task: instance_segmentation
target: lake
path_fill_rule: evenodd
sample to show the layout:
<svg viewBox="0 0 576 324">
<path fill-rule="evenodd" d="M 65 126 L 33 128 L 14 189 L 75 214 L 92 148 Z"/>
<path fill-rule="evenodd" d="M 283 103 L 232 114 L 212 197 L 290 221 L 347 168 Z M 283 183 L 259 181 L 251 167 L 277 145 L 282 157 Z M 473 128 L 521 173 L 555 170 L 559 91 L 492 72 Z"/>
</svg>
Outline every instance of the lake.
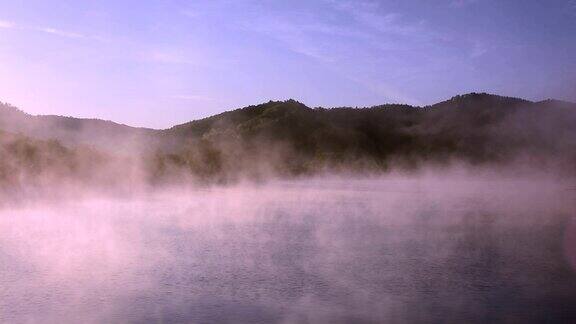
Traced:
<svg viewBox="0 0 576 324">
<path fill-rule="evenodd" d="M 575 192 L 568 184 L 552 179 L 509 179 L 498 177 L 397 176 L 372 179 L 327 178 L 149 192 L 129 197 L 90 197 L 74 200 L 20 202 L 0 210 L 0 322 L 7 323 L 385 323 L 576 323 L 576 251 Z"/>
</svg>

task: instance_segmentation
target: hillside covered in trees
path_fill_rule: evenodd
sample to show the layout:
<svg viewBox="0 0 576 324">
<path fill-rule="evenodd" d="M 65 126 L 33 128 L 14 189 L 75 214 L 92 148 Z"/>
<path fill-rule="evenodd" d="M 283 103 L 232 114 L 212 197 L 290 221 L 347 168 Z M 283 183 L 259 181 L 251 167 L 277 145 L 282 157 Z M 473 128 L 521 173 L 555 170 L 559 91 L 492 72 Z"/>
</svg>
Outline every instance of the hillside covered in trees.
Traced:
<svg viewBox="0 0 576 324">
<path fill-rule="evenodd" d="M 520 161 L 562 172 L 573 172 L 576 159 L 576 104 L 552 100 L 537 102 L 485 94 L 471 93 L 430 106 L 384 105 L 366 108 L 311 108 L 294 100 L 275 101 L 230 111 L 163 130 L 135 128 L 106 121 L 54 116 L 32 116 L 6 104 L 0 105 L 0 182 L 4 188 L 30 183 L 61 181 L 86 182 L 108 185 L 115 182 L 154 184 L 181 182 L 225 182 L 243 179 L 264 179 L 271 176 L 289 177 L 331 172 L 376 173 L 397 170 L 411 171 L 428 166 L 441 166 L 456 162 L 474 165 L 500 165 Z"/>
</svg>

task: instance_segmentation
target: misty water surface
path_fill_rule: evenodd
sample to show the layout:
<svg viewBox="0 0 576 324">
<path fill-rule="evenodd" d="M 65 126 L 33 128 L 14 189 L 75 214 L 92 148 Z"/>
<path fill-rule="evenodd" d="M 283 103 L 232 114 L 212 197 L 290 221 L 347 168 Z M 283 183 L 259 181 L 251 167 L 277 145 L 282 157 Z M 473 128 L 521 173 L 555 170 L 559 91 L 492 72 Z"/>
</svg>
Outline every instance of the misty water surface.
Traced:
<svg viewBox="0 0 576 324">
<path fill-rule="evenodd" d="M 369 180 L 328 179 L 158 192 L 131 198 L 89 198 L 73 201 L 28 203 L 4 207 L 0 215 L 0 322 L 5 323 L 227 323 L 263 323 L 284 322 L 340 323 L 385 322 L 391 323 L 572 322 L 576 319 L 576 274 L 572 268 L 576 227 L 570 224 L 574 209 L 574 191 L 554 180 L 542 180 L 424 177 Z"/>
</svg>

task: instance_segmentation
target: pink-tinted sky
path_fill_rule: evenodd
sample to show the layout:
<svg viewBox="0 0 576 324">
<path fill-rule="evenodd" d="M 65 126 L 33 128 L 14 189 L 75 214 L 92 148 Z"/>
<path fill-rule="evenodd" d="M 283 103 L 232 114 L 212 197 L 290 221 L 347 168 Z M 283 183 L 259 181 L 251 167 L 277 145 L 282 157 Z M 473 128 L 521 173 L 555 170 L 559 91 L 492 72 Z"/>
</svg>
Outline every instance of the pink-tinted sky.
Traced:
<svg viewBox="0 0 576 324">
<path fill-rule="evenodd" d="M 280 1 L 269 0 L 143 1 L 60 1 L 0 1 L 0 99 L 35 114 L 53 114 L 103 118 L 134 125 L 160 128 L 244 106 L 274 99 L 294 98 L 312 106 L 365 106 L 393 102 L 423 105 L 433 103 L 461 93 L 483 91 L 537 100 L 550 97 L 576 101 L 576 0 L 570 0 L 387 0 L 302 0 Z"/>
</svg>

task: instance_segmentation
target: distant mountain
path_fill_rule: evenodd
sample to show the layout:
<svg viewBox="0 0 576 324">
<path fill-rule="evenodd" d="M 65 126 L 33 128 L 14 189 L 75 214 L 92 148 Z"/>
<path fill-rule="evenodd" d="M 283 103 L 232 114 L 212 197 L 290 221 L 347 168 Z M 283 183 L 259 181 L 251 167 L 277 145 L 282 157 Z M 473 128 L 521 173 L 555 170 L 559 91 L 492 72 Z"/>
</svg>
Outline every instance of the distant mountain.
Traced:
<svg viewBox="0 0 576 324">
<path fill-rule="evenodd" d="M 135 128 L 106 121 L 53 116 L 30 116 L 8 105 L 0 105 L 0 130 L 42 140 L 57 140 L 71 150 L 89 145 L 111 157 L 122 155 L 139 165 L 147 182 L 196 181 L 228 181 L 244 177 L 263 178 L 271 175 L 286 176 L 302 175 L 320 172 L 380 172 L 392 169 L 414 169 L 428 165 L 441 165 L 456 161 L 471 164 L 501 164 L 520 159 L 551 168 L 569 169 L 576 160 L 576 104 L 553 100 L 536 102 L 481 93 L 471 93 L 426 107 L 416 107 L 405 105 L 384 105 L 365 108 L 311 108 L 294 100 L 274 101 L 230 111 L 163 130 Z"/>
<path fill-rule="evenodd" d="M 39 116 L 30 115 L 11 105 L 0 103 L 0 129 L 9 132 L 16 133 L 35 138 L 42 139 L 54 139 L 66 145 L 76 145 L 80 144 L 93 146 L 106 149 L 119 150 L 140 148 L 150 144 L 158 133 L 156 130 L 144 128 L 137 128 L 108 121 L 96 119 L 87 119 L 49 115 Z"/>
</svg>

